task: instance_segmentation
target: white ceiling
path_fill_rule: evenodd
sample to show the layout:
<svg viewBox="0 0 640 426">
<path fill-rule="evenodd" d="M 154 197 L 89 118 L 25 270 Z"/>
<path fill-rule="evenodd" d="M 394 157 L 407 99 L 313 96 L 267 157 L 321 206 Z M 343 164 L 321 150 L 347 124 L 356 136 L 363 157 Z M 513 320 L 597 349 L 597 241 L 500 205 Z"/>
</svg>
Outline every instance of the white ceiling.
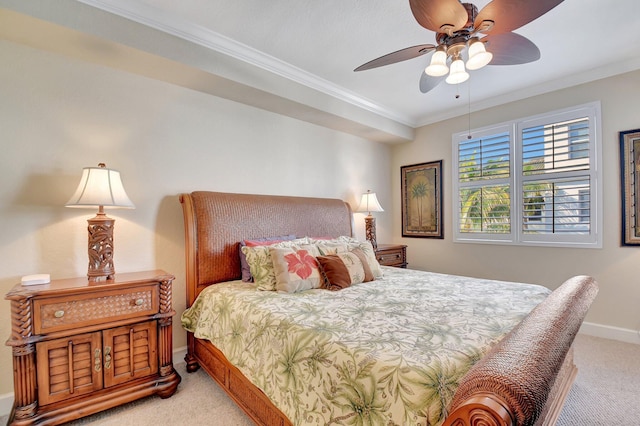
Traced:
<svg viewBox="0 0 640 426">
<path fill-rule="evenodd" d="M 256 76 L 263 75 L 265 82 L 274 75 L 289 82 L 291 86 L 281 82 L 269 86 L 268 91 L 315 109 L 326 110 L 325 106 L 312 104 L 303 95 L 289 94 L 303 85 L 331 97 L 409 129 L 467 113 L 470 103 L 472 111 L 640 68 L 640 0 L 567 0 L 538 19 L 515 31 L 533 41 L 541 51 L 541 60 L 528 64 L 509 66 L 489 66 L 471 73 L 471 80 L 456 87 L 443 83 L 427 94 L 419 92 L 418 81 L 429 60 L 429 55 L 371 70 L 355 73 L 353 69 L 365 62 L 391 52 L 418 44 L 435 43 L 434 33 L 423 28 L 413 18 L 408 1 L 370 0 L 351 1 L 334 0 L 79 0 L 85 7 L 90 6 L 188 41 L 199 48 L 205 47 L 244 63 L 247 69 L 236 65 L 237 75 L 227 72 L 224 77 L 247 84 L 248 75 L 252 74 L 251 85 L 257 86 Z M 0 0 L 0 6 L 22 8 L 17 0 Z M 489 1 L 478 0 L 474 4 L 481 10 Z M 137 44 L 150 43 L 146 34 Z M 182 61 L 179 54 L 171 59 Z"/>
<path fill-rule="evenodd" d="M 435 43 L 435 34 L 423 28 L 413 18 L 408 1 L 371 0 L 361 1 L 329 0 L 213 0 L 138 0 L 146 4 L 216 32 L 319 77 L 399 114 L 411 123 L 423 124 L 466 101 L 470 85 L 472 103 L 521 91 L 525 94 L 537 86 L 570 84 L 640 67 L 640 0 L 566 0 L 547 14 L 516 31 L 536 43 L 541 51 L 541 59 L 535 63 L 513 66 L 495 66 L 472 72 L 469 82 L 458 88 L 443 83 L 431 92 L 423 95 L 418 88 L 419 76 L 428 63 L 430 55 L 372 70 L 356 73 L 351 70 L 367 61 L 402 48 L 425 43 Z M 489 1 L 480 0 L 474 3 L 480 11 Z M 460 91 L 461 99 L 455 100 L 456 90 Z"/>
</svg>

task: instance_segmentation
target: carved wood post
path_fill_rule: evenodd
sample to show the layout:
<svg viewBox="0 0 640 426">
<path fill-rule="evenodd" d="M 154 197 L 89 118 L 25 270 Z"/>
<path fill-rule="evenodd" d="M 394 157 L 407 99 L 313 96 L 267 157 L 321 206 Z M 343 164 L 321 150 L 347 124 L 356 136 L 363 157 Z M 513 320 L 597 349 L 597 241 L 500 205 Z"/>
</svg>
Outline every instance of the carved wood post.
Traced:
<svg viewBox="0 0 640 426">
<path fill-rule="evenodd" d="M 11 311 L 12 327 L 11 336 L 6 344 L 12 347 L 14 374 L 15 419 L 25 419 L 35 415 L 38 404 L 37 398 L 36 377 L 35 344 L 29 340 L 33 335 L 33 320 L 30 299 L 27 295 L 15 291 L 7 295 L 7 299 L 11 301 Z"/>
<path fill-rule="evenodd" d="M 159 338 L 159 352 L 160 375 L 164 377 L 174 373 L 171 350 L 172 346 L 172 316 L 176 313 L 172 309 L 172 286 L 173 276 L 161 276 L 160 281 L 159 299 L 160 307 L 160 315 L 165 317 L 158 320 L 159 328 L 158 334 Z"/>
</svg>

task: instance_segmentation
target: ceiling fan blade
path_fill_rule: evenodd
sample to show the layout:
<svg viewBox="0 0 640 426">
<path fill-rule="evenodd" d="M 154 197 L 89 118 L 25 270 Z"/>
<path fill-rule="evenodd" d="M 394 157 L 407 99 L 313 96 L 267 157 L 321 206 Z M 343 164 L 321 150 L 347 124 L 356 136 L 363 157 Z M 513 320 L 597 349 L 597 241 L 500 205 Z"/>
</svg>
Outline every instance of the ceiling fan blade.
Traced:
<svg viewBox="0 0 640 426">
<path fill-rule="evenodd" d="M 487 36 L 481 39 L 484 43 L 486 40 L 486 49 L 494 55 L 489 65 L 511 65 L 522 64 L 537 61 L 540 57 L 540 51 L 536 45 L 527 38 L 515 33 L 509 32 L 505 33 Z"/>
<path fill-rule="evenodd" d="M 419 24 L 425 28 L 437 32 L 444 32 L 441 28 L 444 24 L 452 27 L 451 31 L 455 31 L 463 27 L 468 22 L 468 15 L 466 10 L 459 0 L 410 0 L 410 5 L 412 13 Z"/>
<path fill-rule="evenodd" d="M 493 0 L 480 11 L 474 22 L 474 27 L 478 28 L 484 20 L 494 21 L 494 26 L 488 30 L 483 32 L 490 34 L 498 34 L 512 31 L 534 20 L 543 15 L 564 1 L 562 0 Z"/>
<path fill-rule="evenodd" d="M 411 59 L 428 53 L 435 49 L 435 46 L 431 44 L 424 44 L 410 47 L 393 52 L 368 62 L 354 69 L 354 71 L 361 71 L 379 67 Z"/>
<path fill-rule="evenodd" d="M 420 91 L 423 93 L 427 93 L 438 85 L 445 77 L 433 77 L 428 75 L 423 71 L 421 75 L 419 83 Z"/>
</svg>

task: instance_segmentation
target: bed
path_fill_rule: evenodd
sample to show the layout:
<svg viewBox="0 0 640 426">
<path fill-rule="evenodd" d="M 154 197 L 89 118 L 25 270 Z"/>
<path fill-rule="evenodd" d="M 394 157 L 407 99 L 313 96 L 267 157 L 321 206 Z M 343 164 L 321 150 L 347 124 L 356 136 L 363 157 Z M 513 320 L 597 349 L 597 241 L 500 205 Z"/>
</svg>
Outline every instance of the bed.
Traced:
<svg viewBox="0 0 640 426">
<path fill-rule="evenodd" d="M 550 294 L 535 286 L 529 287 L 530 308 L 518 301 L 518 296 L 510 295 L 511 300 L 491 306 L 518 320 L 493 341 L 489 337 L 483 341 L 481 353 L 458 378 L 448 400 L 438 403 L 442 418 L 435 417 L 434 424 L 455 425 L 517 425 L 554 424 L 577 372 L 573 363 L 571 344 L 597 291 L 597 284 L 589 276 L 572 277 Z M 340 200 L 313 198 L 221 193 L 204 191 L 180 195 L 185 220 L 187 305 L 188 310 L 211 293 L 225 293 L 235 299 L 244 285 L 240 282 L 229 283 L 240 279 L 239 243 L 244 240 L 277 235 L 317 236 L 332 238 L 353 235 L 353 218 L 349 205 Z M 308 407 L 298 413 L 290 405 L 297 400 L 289 398 L 289 404 L 267 397 L 274 391 L 265 380 L 257 380 L 246 360 L 223 345 L 219 349 L 208 339 L 196 337 L 193 332 L 188 332 L 187 371 L 194 372 L 201 366 L 258 425 L 319 424 L 379 424 L 382 419 L 389 420 L 383 412 L 340 415 L 324 415 L 334 407 Z M 307 303 L 320 297 L 338 297 L 355 306 L 357 300 L 370 300 L 373 305 L 377 285 L 381 286 L 396 276 L 407 281 L 414 280 L 416 272 L 387 269 L 383 279 L 337 292 L 315 290 L 279 297 L 277 293 L 250 294 L 248 303 L 264 303 L 262 299 L 271 297 L 273 303 L 297 303 L 308 297 Z M 432 420 L 418 395 L 406 404 L 422 414 L 394 422 L 398 424 L 429 424 Z M 371 400 L 367 409 L 394 410 L 392 400 L 401 399 L 399 393 L 383 402 Z M 429 278 L 437 288 L 439 280 L 454 287 L 464 278 L 432 274 Z M 400 347 L 398 357 L 423 359 L 438 358 L 441 353 L 403 354 Z M 322 390 L 318 399 L 324 401 L 336 399 L 331 395 L 346 386 L 341 385 Z M 260 305 L 251 305 L 241 328 L 252 327 L 248 312 L 258 312 Z M 511 288 L 506 283 L 479 281 L 475 285 Z M 357 367 L 375 357 L 369 352 L 353 364 Z M 367 299 L 350 293 L 362 289 L 374 294 Z M 409 291 L 406 282 L 392 291 L 398 294 Z M 408 385 L 398 378 L 393 384 L 395 389 L 404 389 Z M 364 379 L 375 367 L 361 369 L 359 379 Z M 284 388 L 300 389 L 301 383 L 287 383 Z M 354 388 L 355 399 L 368 397 Z M 236 336 L 236 328 L 229 326 L 228 334 Z M 237 366 L 231 363 L 221 348 L 236 362 Z M 347 409 L 344 400 L 338 413 Z M 405 394 L 416 395 L 408 387 Z M 316 375 L 326 374 L 313 370 Z"/>
</svg>

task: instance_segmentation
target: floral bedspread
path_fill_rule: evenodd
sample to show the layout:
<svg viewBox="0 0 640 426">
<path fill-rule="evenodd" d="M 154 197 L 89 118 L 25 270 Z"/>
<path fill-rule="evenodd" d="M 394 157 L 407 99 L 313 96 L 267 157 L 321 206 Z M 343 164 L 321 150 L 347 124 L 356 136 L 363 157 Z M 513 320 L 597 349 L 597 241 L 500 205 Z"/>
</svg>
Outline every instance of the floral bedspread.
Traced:
<svg viewBox="0 0 640 426">
<path fill-rule="evenodd" d="M 209 286 L 182 316 L 182 326 L 197 337 L 209 340 L 286 414 L 295 425 L 439 425 L 444 419 L 459 380 L 480 357 L 551 292 L 542 286 L 477 279 L 396 268 L 384 267 L 384 278 L 334 292 L 317 289 L 294 294 L 255 290 L 254 284 L 237 281 Z"/>
</svg>

